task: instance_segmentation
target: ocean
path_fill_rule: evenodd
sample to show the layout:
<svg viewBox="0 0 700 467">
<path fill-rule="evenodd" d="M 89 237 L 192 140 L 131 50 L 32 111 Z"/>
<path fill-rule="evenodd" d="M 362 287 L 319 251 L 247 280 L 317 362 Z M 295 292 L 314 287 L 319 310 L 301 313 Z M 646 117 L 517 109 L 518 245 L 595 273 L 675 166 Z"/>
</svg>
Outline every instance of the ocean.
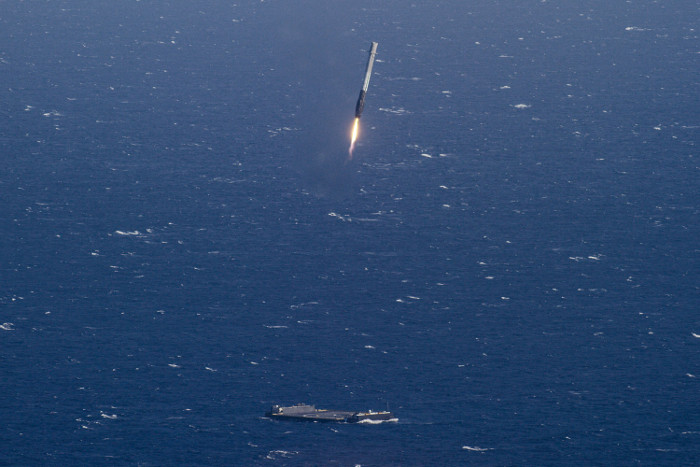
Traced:
<svg viewBox="0 0 700 467">
<path fill-rule="evenodd" d="M 220 466 L 695 465 L 700 464 L 700 171 L 698 166 L 700 11 L 694 1 L 376 1 L 28 0 L 3 3 L 0 12 L 0 236 L 0 465 Z M 327 424 L 272 421 L 263 416 L 270 406 L 303 402 L 340 410 L 392 410 L 399 422 L 376 424 Z M 355 151 L 349 159 L 349 133 L 371 41 L 380 43 Z"/>
</svg>

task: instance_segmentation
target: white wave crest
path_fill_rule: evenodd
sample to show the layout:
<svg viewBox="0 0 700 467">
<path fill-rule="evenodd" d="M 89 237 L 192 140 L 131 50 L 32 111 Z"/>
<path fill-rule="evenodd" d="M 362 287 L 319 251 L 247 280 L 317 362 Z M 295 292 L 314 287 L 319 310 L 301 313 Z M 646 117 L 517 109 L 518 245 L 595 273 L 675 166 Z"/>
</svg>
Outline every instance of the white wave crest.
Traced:
<svg viewBox="0 0 700 467">
<path fill-rule="evenodd" d="M 137 231 L 139 230 L 131 231 L 126 231 L 116 230 L 115 233 L 119 235 L 130 236 L 134 236 L 141 235 L 141 232 Z"/>
<path fill-rule="evenodd" d="M 392 419 L 382 420 L 378 420 L 364 419 L 356 423 L 363 424 L 373 424 L 392 423 L 396 423 L 398 422 L 398 418 L 390 418 Z"/>
<path fill-rule="evenodd" d="M 266 459 L 272 460 L 276 460 L 280 458 L 289 458 L 299 453 L 296 451 L 274 450 L 273 451 L 269 451 L 266 457 Z"/>
<path fill-rule="evenodd" d="M 463 448 L 461 449 L 465 450 L 477 452 L 482 452 L 492 450 L 492 448 L 483 448 L 475 446 L 469 446 L 465 445 L 461 447 Z"/>
</svg>

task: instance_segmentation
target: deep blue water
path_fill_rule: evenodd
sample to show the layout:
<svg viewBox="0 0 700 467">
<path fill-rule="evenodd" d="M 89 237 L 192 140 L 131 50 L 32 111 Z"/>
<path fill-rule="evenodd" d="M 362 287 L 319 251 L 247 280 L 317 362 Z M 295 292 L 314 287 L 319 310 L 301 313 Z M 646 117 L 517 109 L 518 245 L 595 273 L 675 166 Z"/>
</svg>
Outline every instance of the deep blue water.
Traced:
<svg viewBox="0 0 700 467">
<path fill-rule="evenodd" d="M 700 461 L 700 245 L 698 140 L 700 79 L 697 3 L 689 1 L 547 1 L 331 2 L 136 0 L 29 0 L 3 3 L 0 12 L 0 315 L 0 465 L 408 465 L 697 465 Z M 279 423 L 261 417 L 271 404 L 303 402 L 327 408 L 380 410 L 389 404 L 400 422 L 373 426 Z M 348 135 L 370 41 L 380 42 L 355 157 L 347 162 Z"/>
</svg>

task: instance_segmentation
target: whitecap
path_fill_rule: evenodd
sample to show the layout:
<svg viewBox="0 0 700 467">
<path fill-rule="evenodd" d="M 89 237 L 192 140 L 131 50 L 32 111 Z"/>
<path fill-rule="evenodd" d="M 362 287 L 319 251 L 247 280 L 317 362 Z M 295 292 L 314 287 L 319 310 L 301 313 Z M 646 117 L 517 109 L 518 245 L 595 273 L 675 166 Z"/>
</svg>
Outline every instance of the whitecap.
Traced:
<svg viewBox="0 0 700 467">
<path fill-rule="evenodd" d="M 276 460 L 280 457 L 284 458 L 288 458 L 294 455 L 298 454 L 298 452 L 296 451 L 274 450 L 272 451 L 271 451 L 267 454 L 266 459 L 272 460 Z"/>
<path fill-rule="evenodd" d="M 465 450 L 479 452 L 483 452 L 485 451 L 492 450 L 492 448 L 483 448 L 475 446 L 469 446 L 465 445 L 461 447 L 463 448 L 461 449 Z"/>
<path fill-rule="evenodd" d="M 137 231 L 139 230 L 131 231 L 126 231 L 116 230 L 115 233 L 119 235 L 130 236 L 142 235 L 141 234 L 141 232 Z"/>
<path fill-rule="evenodd" d="M 9 322 L 6 322 L 1 325 L 0 324 L 0 329 L 8 331 L 10 331 L 14 330 L 13 325 L 14 327 L 14 324 Z"/>
<path fill-rule="evenodd" d="M 411 113 L 405 109 L 401 107 L 395 108 L 397 107 L 393 107 L 391 108 L 379 108 L 379 111 L 390 113 L 398 115 L 407 114 Z"/>
<path fill-rule="evenodd" d="M 373 424 L 390 423 L 394 423 L 398 422 L 398 418 L 390 418 L 392 419 L 382 420 L 378 420 L 364 419 L 359 421 L 358 423 L 361 424 Z"/>
<path fill-rule="evenodd" d="M 532 106 L 527 104 L 521 103 L 519 104 L 517 104 L 513 105 L 514 108 L 519 109 L 526 109 L 531 107 Z"/>
<path fill-rule="evenodd" d="M 43 116 L 48 117 L 61 117 L 64 115 L 59 112 L 55 110 L 53 110 L 51 111 L 42 113 Z"/>
<path fill-rule="evenodd" d="M 341 215 L 334 212 L 332 212 L 328 214 L 330 217 L 335 217 L 343 221 L 351 221 L 352 219 L 348 217 L 345 217 Z"/>
</svg>

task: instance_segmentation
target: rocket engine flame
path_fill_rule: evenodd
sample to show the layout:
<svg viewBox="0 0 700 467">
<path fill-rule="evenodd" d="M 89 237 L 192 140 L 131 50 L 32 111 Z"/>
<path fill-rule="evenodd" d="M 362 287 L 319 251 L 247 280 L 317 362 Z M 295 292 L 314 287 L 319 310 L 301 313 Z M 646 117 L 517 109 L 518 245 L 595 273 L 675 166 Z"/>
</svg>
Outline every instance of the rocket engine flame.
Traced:
<svg viewBox="0 0 700 467">
<path fill-rule="evenodd" d="M 352 157 L 356 141 L 357 141 L 359 130 L 359 117 L 355 117 L 354 123 L 351 136 L 351 142 L 349 150 L 349 158 L 352 159 Z"/>
</svg>

